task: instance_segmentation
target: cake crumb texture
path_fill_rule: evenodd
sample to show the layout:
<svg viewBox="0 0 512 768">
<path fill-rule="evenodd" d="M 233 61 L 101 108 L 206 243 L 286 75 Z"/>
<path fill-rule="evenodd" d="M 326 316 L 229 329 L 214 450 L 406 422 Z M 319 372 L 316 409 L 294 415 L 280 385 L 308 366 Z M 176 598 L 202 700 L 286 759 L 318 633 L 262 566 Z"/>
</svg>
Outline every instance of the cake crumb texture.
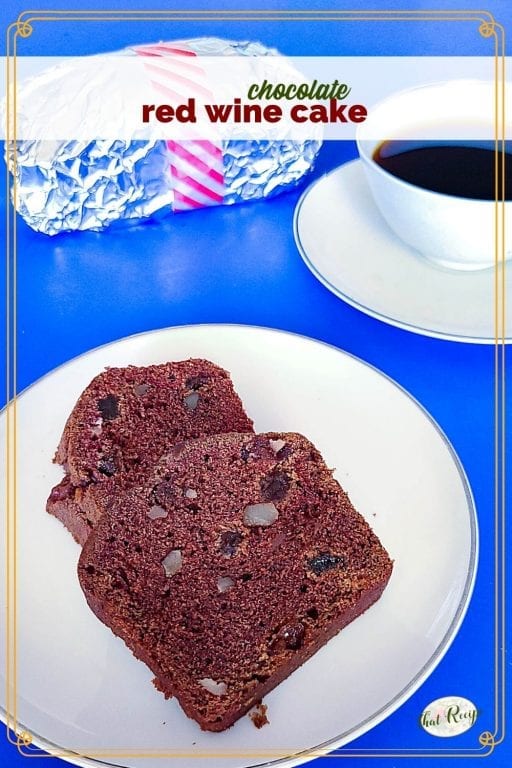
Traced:
<svg viewBox="0 0 512 768">
<path fill-rule="evenodd" d="M 81 395 L 67 421 L 54 460 L 63 466 L 66 474 L 63 479 L 51 492 L 47 502 L 47 511 L 62 521 L 79 543 L 83 544 L 111 498 L 124 490 L 142 482 L 160 457 L 176 443 L 206 435 L 230 432 L 253 432 L 253 424 L 246 414 L 228 373 L 217 365 L 201 358 L 144 367 L 108 368 L 94 379 Z"/>
<path fill-rule="evenodd" d="M 383 546 L 332 475 L 314 445 L 297 433 L 230 434 L 200 438 L 174 446 L 161 460 L 146 481 L 111 501 L 109 514 L 101 514 L 95 530 L 84 546 L 78 568 L 80 583 L 91 608 L 151 669 L 163 694 L 176 697 L 187 715 L 195 719 L 204 730 L 220 731 L 230 726 L 344 627 L 380 597 L 392 573 L 392 562 Z"/>
</svg>

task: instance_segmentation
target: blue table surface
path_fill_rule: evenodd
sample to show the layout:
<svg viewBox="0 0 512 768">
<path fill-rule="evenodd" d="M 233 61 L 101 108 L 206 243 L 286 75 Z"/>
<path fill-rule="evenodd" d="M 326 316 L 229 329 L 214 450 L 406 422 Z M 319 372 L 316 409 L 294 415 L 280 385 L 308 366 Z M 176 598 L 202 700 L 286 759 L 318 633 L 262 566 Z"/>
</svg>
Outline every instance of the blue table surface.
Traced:
<svg viewBox="0 0 512 768">
<path fill-rule="evenodd" d="M 64 362 L 91 348 L 141 331 L 194 323 L 241 323 L 289 330 L 328 342 L 371 363 L 405 387 L 432 414 L 451 441 L 466 470 L 476 502 L 481 536 L 481 552 L 476 586 L 466 618 L 447 655 L 418 691 L 390 717 L 352 744 L 349 748 L 402 750 L 478 749 L 478 733 L 494 729 L 494 529 L 493 525 L 494 477 L 494 348 L 427 338 L 394 328 L 361 313 L 330 294 L 305 267 L 294 244 L 292 221 L 295 204 L 306 184 L 357 155 L 354 142 L 325 143 L 313 173 L 299 187 L 272 200 L 237 206 L 206 209 L 131 228 L 115 229 L 105 233 L 76 233 L 50 238 L 33 232 L 18 218 L 17 266 L 18 270 L 18 386 L 20 390 Z M 86 54 L 115 49 L 137 42 L 209 34 L 241 39 L 256 38 L 289 54 L 320 55 L 490 55 L 489 45 L 473 23 L 411 22 L 312 22 L 299 30 L 290 22 L 255 21 L 217 22 L 142 22 L 37 24 L 31 37 L 21 42 L 19 54 L 34 55 Z M 447 741 L 427 735 L 417 724 L 421 711 L 432 700 L 453 693 L 473 700 L 480 712 L 476 726 L 463 735 Z M 19 766 L 26 759 L 1 735 L 0 766 Z M 484 5 L 510 30 L 512 2 L 489 2 Z M 495 768 L 511 764 L 510 741 L 505 741 L 486 760 Z M 293 3 L 293 9 L 365 8 L 362 3 Z M 0 11 L 4 29 L 24 7 L 14 0 Z M 433 3 L 387 2 L 385 8 L 431 8 Z M 478 7 L 474 2 L 443 3 L 444 10 Z M 5 225 L 5 184 L 0 195 L 0 229 Z M 411 764 L 414 757 L 388 758 L 388 766 Z M 360 757 L 359 768 L 376 764 L 380 757 Z M 200 2 L 176 4 L 179 9 L 209 7 Z M 316 759 L 317 766 L 335 765 L 336 757 Z M 240 2 L 222 3 L 222 8 L 250 7 Z M 159 3 L 140 3 L 132 8 L 159 8 Z M 258 8 L 280 8 L 275 2 L 259 2 Z M 426 766 L 439 765 L 439 758 L 425 757 Z M 81 2 L 75 8 L 95 8 L 96 3 Z M 64 2 L 51 2 L 52 9 L 65 8 Z M 472 758 L 458 758 L 458 764 L 469 765 Z"/>
</svg>

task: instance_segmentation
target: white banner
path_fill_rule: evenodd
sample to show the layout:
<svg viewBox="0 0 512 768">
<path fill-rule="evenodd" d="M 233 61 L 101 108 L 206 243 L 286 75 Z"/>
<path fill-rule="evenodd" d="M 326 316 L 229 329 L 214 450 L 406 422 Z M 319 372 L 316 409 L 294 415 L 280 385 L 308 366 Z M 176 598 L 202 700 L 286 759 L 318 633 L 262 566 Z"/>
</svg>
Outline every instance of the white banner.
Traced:
<svg viewBox="0 0 512 768">
<path fill-rule="evenodd" d="M 114 54 L 73 58 L 19 57 L 9 61 L 9 102 L 4 78 L 2 92 L 4 114 L 1 137 L 5 139 L 8 116 L 10 138 L 51 141 L 108 139 L 135 140 L 259 140 L 354 139 L 358 127 L 368 121 L 377 103 L 398 92 L 436 82 L 461 81 L 460 105 L 445 118 L 447 105 L 442 102 L 430 104 L 431 120 L 411 114 L 406 102 L 401 113 L 397 106 L 396 120 L 388 122 L 387 135 L 373 138 L 441 138 L 447 134 L 461 138 L 494 138 L 495 129 L 494 58 L 486 57 L 357 57 L 204 56 L 171 54 L 159 50 L 157 45 Z M 484 80 L 488 85 L 489 99 L 472 98 L 471 82 Z M 5 78 L 5 58 L 1 68 Z"/>
</svg>

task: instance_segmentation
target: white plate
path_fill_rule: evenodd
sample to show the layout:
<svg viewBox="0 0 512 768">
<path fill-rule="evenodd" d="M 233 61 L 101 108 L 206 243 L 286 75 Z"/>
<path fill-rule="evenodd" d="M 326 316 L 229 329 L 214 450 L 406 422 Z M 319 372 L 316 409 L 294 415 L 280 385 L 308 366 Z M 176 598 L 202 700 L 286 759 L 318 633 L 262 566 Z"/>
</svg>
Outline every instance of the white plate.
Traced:
<svg viewBox="0 0 512 768">
<path fill-rule="evenodd" d="M 179 768 L 237 768 L 281 760 L 292 753 L 294 765 L 306 759 L 305 750 L 343 745 L 381 721 L 407 699 L 436 666 L 454 638 L 468 603 L 476 567 L 477 535 L 475 512 L 465 474 L 446 438 L 422 407 L 397 385 L 370 366 L 333 347 L 289 333 L 243 326 L 191 326 L 145 333 L 96 349 L 62 366 L 30 387 L 18 400 L 18 508 L 17 512 L 18 560 L 18 720 L 45 748 L 55 744 L 118 766 L 162 768 L 154 751 L 180 753 Z M 266 698 L 270 724 L 258 731 L 247 716 L 223 734 L 202 733 L 173 700 L 167 701 L 150 685 L 152 675 L 88 609 L 75 576 L 79 549 L 61 523 L 45 513 L 45 499 L 61 472 L 50 463 L 64 423 L 80 392 L 104 366 L 141 365 L 194 356 L 206 357 L 227 368 L 258 430 L 298 430 L 312 439 L 395 560 L 393 576 L 381 600 L 328 644 Z M 79 765 L 92 765 L 92 760 L 71 757 Z M 124 756 L 142 751 L 149 757 Z"/>
<path fill-rule="evenodd" d="M 495 343 L 494 317 L 495 269 L 469 272 L 445 269 L 434 265 L 399 240 L 383 219 L 374 202 L 365 178 L 361 160 L 355 160 L 341 166 L 312 184 L 299 199 L 294 215 L 294 232 L 296 243 L 305 263 L 314 275 L 334 294 L 359 310 L 386 323 L 423 335 L 473 343 Z M 512 291 L 512 263 L 506 271 L 506 291 Z M 510 328 L 512 321 L 510 302 L 504 328 Z"/>
</svg>

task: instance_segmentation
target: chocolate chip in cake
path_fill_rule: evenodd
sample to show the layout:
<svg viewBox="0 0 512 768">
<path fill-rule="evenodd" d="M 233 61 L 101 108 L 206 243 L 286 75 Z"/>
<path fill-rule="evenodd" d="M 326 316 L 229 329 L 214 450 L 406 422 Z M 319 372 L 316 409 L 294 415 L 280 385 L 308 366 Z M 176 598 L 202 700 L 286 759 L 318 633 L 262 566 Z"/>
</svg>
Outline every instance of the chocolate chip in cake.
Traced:
<svg viewBox="0 0 512 768">
<path fill-rule="evenodd" d="M 193 392 L 187 395 L 183 398 L 185 406 L 192 411 L 196 409 L 199 402 L 199 395 L 197 392 Z"/>
<path fill-rule="evenodd" d="M 231 557 L 235 555 L 239 546 L 242 541 L 243 537 L 241 533 L 237 531 L 228 531 L 223 531 L 220 537 L 219 544 L 219 548 L 223 555 L 227 557 Z"/>
<path fill-rule="evenodd" d="M 326 571 L 334 568 L 340 565 L 343 566 L 344 562 L 344 557 L 339 556 L 324 552 L 323 552 L 308 560 L 308 566 L 316 575 L 320 575 Z"/>
<path fill-rule="evenodd" d="M 98 408 L 101 413 L 104 420 L 112 420 L 118 417 L 119 413 L 119 403 L 117 398 L 113 394 L 109 394 L 104 398 L 98 400 L 97 402 Z"/>
<path fill-rule="evenodd" d="M 262 498 L 266 501 L 271 501 L 282 500 L 287 494 L 290 484 L 290 478 L 285 472 L 276 471 L 261 479 L 260 483 Z"/>
<path fill-rule="evenodd" d="M 241 457 L 245 462 L 250 458 L 258 459 L 266 456 L 271 457 L 275 456 L 274 452 L 267 437 L 263 435 L 257 435 L 252 440 L 241 447 L 240 452 Z"/>
<path fill-rule="evenodd" d="M 296 650 L 302 647 L 305 633 L 304 626 L 300 623 L 291 625 L 287 625 L 282 628 L 279 633 L 283 640 L 287 649 Z"/>
<path fill-rule="evenodd" d="M 153 487 L 151 494 L 153 500 L 158 504 L 164 506 L 172 501 L 175 491 L 173 484 L 170 480 L 164 480 Z"/>
<path fill-rule="evenodd" d="M 195 376 L 190 377 L 186 380 L 185 385 L 188 390 L 198 390 L 203 386 L 210 381 L 210 375 L 202 373 Z"/>
<path fill-rule="evenodd" d="M 98 463 L 98 468 L 99 472 L 105 475 L 110 477 L 114 475 L 116 471 L 116 465 L 114 459 L 111 457 L 102 457 Z"/>
</svg>

